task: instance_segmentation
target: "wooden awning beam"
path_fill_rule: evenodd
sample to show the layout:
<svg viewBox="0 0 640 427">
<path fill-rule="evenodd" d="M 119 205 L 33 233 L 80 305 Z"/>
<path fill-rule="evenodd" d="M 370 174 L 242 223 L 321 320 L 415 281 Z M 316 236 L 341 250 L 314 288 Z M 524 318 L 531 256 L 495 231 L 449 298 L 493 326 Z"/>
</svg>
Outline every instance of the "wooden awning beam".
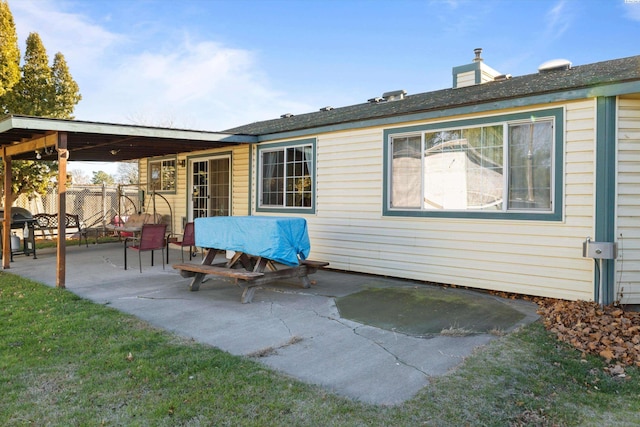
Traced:
<svg viewBox="0 0 640 427">
<path fill-rule="evenodd" d="M 56 287 L 61 288 L 65 288 L 66 276 L 66 249 L 65 228 L 65 221 L 63 220 L 66 216 L 66 187 L 67 161 L 69 154 L 67 147 L 67 132 L 56 133 L 56 146 L 58 153 L 58 219 L 57 259 L 57 264 Z"/>
<path fill-rule="evenodd" d="M 11 193 L 11 156 L 31 151 L 42 150 L 52 147 L 58 151 L 58 218 L 66 218 L 66 184 L 67 162 L 69 155 L 67 144 L 67 132 L 51 132 L 44 136 L 2 147 L 1 152 L 4 168 L 4 223 L 2 239 L 2 266 L 4 270 L 10 268 L 10 253 Z M 66 253 L 65 226 L 64 221 L 58 221 L 56 288 L 65 288 L 66 276 Z"/>
<path fill-rule="evenodd" d="M 47 135 L 27 140 L 4 146 L 3 155 L 11 157 L 14 156 L 29 152 L 35 152 L 37 150 L 43 150 L 50 147 L 57 147 L 58 139 L 58 132 L 52 132 Z"/>
<path fill-rule="evenodd" d="M 6 145 L 2 150 L 4 173 L 4 199 L 3 203 L 4 209 L 2 243 L 2 266 L 4 270 L 10 268 L 10 261 L 11 253 L 10 241 L 11 205 L 10 201 L 11 197 L 12 180 L 11 173 L 11 157 L 6 154 Z"/>
</svg>

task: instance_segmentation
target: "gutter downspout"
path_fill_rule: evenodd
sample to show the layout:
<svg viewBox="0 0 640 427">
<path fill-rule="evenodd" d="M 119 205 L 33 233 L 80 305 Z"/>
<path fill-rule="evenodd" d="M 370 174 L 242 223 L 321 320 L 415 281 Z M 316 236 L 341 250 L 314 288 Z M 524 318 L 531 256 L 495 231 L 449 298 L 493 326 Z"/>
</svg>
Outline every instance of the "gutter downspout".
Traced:
<svg viewBox="0 0 640 427">
<path fill-rule="evenodd" d="M 603 242 L 615 242 L 616 214 L 615 204 L 616 200 L 616 123 L 617 97 L 596 97 L 596 136 L 595 212 L 595 240 Z M 602 301 L 604 305 L 612 304 L 615 300 L 614 292 L 615 288 L 615 259 L 605 259 L 602 263 L 602 275 L 594 274 L 594 282 L 598 284 L 599 277 L 602 277 Z"/>
</svg>

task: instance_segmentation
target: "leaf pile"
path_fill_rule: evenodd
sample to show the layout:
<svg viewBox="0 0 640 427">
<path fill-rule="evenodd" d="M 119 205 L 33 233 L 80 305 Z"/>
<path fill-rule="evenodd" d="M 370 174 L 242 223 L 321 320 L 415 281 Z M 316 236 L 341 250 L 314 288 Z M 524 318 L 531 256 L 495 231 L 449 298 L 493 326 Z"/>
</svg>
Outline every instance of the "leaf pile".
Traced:
<svg viewBox="0 0 640 427">
<path fill-rule="evenodd" d="M 584 353 L 594 354 L 603 357 L 607 363 L 613 363 L 619 367 L 610 373 L 618 372 L 621 365 L 634 366 L 640 367 L 640 313 L 625 311 L 618 306 L 612 305 L 604 307 L 595 302 L 583 301 L 570 301 L 547 299 L 541 299 L 537 301 L 539 307 L 538 312 L 543 318 L 544 324 L 546 329 L 556 334 L 559 340 L 570 344 Z"/>
</svg>

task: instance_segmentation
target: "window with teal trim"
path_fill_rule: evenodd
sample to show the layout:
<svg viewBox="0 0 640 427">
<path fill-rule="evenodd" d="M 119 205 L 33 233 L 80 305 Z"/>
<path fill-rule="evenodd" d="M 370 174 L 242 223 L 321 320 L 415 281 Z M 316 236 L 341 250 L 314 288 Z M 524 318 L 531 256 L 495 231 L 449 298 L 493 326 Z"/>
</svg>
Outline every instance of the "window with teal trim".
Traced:
<svg viewBox="0 0 640 427">
<path fill-rule="evenodd" d="M 277 209 L 302 209 L 309 210 L 313 208 L 314 148 L 312 143 L 298 143 L 263 148 L 259 149 L 259 206 L 262 210 Z"/>
<path fill-rule="evenodd" d="M 560 190 L 559 186 L 562 154 L 559 128 L 556 124 L 561 121 L 562 110 L 556 109 L 534 114 L 513 114 L 500 118 L 485 119 L 450 122 L 447 127 L 434 125 L 385 131 L 388 147 L 385 154 L 387 166 L 385 177 L 387 191 L 385 213 L 389 215 L 457 216 L 492 215 L 500 218 L 514 213 L 546 215 L 557 219 Z"/>
<path fill-rule="evenodd" d="M 511 124 L 508 127 L 509 142 L 508 146 L 509 162 L 508 199 L 507 209 L 515 209 L 552 211 L 552 187 L 553 133 L 553 120 L 540 120 L 531 123 Z"/>
<path fill-rule="evenodd" d="M 164 192 L 172 192 L 176 191 L 176 159 L 163 159 L 161 160 L 149 160 L 148 165 L 148 185 L 149 191 Z"/>
</svg>

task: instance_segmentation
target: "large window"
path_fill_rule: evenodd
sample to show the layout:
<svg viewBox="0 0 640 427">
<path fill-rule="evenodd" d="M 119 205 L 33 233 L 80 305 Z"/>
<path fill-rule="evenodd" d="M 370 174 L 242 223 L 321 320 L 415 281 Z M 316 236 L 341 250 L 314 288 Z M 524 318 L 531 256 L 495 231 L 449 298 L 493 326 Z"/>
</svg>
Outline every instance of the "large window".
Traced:
<svg viewBox="0 0 640 427">
<path fill-rule="evenodd" d="M 557 219 L 560 191 L 561 169 L 561 110 L 557 109 L 533 114 L 514 114 L 500 118 L 450 123 L 446 126 L 429 125 L 424 127 L 386 131 L 388 147 L 386 152 L 387 170 L 385 177 L 387 191 L 385 213 L 391 215 L 431 215 L 468 216 L 474 212 L 504 217 L 513 213 L 544 215 Z"/>
<path fill-rule="evenodd" d="M 148 185 L 149 191 L 159 191 L 170 192 L 176 190 L 176 163 L 175 159 L 165 159 L 161 160 L 150 160 L 148 164 Z"/>
<path fill-rule="evenodd" d="M 259 201 L 258 206 L 259 210 L 282 209 L 297 209 L 312 210 L 314 206 L 314 141 L 305 140 L 291 144 L 271 146 L 259 149 Z"/>
</svg>

